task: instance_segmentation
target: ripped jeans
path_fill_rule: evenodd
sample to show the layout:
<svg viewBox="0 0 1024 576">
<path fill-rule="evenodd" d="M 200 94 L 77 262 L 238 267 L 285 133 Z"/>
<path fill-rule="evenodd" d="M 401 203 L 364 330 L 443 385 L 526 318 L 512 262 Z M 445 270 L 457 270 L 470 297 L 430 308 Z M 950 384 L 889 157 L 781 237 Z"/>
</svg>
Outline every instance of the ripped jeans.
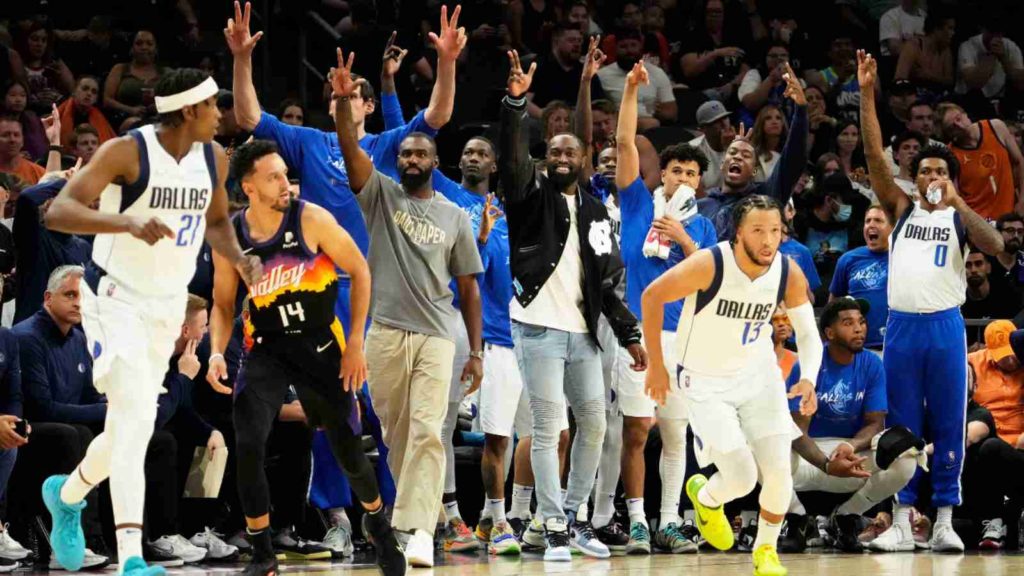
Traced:
<svg viewBox="0 0 1024 576">
<path fill-rule="evenodd" d="M 565 519 L 565 511 L 576 511 L 589 495 L 595 481 L 606 425 L 604 384 L 601 361 L 597 345 L 589 334 L 567 332 L 535 325 L 513 322 L 513 334 L 520 370 L 530 397 L 530 407 L 533 418 L 533 436 L 531 453 L 539 518 L 543 521 L 553 518 Z M 559 412 L 565 409 L 563 398 L 567 398 L 577 424 L 577 432 L 572 446 L 567 494 L 564 503 L 561 498 L 558 455 L 557 450 L 563 415 Z"/>
</svg>

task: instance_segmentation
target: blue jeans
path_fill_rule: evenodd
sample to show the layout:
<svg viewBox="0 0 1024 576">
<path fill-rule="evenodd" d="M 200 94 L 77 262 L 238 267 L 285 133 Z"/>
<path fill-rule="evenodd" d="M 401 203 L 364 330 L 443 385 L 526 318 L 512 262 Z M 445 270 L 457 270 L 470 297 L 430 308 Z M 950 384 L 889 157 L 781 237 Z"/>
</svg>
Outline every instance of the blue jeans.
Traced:
<svg viewBox="0 0 1024 576">
<path fill-rule="evenodd" d="M 12 449 L 0 450 L 0 500 L 4 499 L 7 493 L 8 481 L 14 468 L 17 457 L 18 449 L 13 447 Z"/>
<path fill-rule="evenodd" d="M 596 343 L 589 334 L 571 333 L 535 325 L 512 322 L 516 353 L 523 379 L 529 393 L 533 425 L 531 457 L 540 519 L 565 518 L 564 510 L 576 511 L 589 495 L 594 484 L 606 427 L 605 396 L 601 361 Z M 576 421 L 577 431 L 571 451 L 569 479 L 565 503 L 561 502 L 558 447 L 562 417 L 559 410 L 565 410 L 563 396 L 567 398 Z"/>
</svg>

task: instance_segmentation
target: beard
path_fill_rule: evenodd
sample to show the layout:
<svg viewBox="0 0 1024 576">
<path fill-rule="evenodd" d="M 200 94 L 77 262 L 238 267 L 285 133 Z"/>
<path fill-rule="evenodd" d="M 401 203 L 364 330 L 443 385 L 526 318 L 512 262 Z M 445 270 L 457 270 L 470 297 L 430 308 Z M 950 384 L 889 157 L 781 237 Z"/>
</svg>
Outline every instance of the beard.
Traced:
<svg viewBox="0 0 1024 576">
<path fill-rule="evenodd" d="M 977 288 L 981 286 L 986 282 L 986 278 L 982 276 L 976 275 L 970 275 L 965 279 L 968 285 L 973 288 Z"/>
<path fill-rule="evenodd" d="M 401 183 L 405 189 L 416 189 L 420 188 L 428 182 L 431 176 L 431 171 L 423 171 L 419 173 L 411 173 L 407 171 L 403 171 L 400 177 Z"/>
<path fill-rule="evenodd" d="M 1021 249 L 1021 241 L 1016 236 L 1014 238 L 1005 242 L 1005 248 L 1006 252 L 1013 254 Z"/>
<path fill-rule="evenodd" d="M 550 166 L 548 167 L 548 179 L 561 191 L 577 181 L 579 173 L 579 168 L 575 166 L 569 166 L 569 172 L 564 174 L 559 173 Z"/>
<path fill-rule="evenodd" d="M 770 266 L 772 259 L 768 259 L 767 261 L 763 261 L 757 250 L 752 249 L 743 243 L 742 247 L 745 252 L 747 256 L 751 261 L 756 263 L 761 266 Z M 774 253 L 772 257 L 774 259 Z"/>
<path fill-rule="evenodd" d="M 616 60 L 617 65 L 624 71 L 628 73 L 628 72 L 632 71 L 633 67 L 639 62 L 639 58 L 629 58 L 621 57 Z"/>
</svg>

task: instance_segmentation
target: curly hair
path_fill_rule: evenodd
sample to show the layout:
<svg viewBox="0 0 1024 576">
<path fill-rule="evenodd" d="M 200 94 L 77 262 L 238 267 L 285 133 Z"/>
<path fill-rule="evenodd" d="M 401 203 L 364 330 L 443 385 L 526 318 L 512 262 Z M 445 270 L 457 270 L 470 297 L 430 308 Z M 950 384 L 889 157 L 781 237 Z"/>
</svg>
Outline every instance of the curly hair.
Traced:
<svg viewBox="0 0 1024 576">
<path fill-rule="evenodd" d="M 705 173 L 709 165 L 709 161 L 706 156 L 700 149 L 685 143 L 679 143 L 667 147 L 662 150 L 659 156 L 660 166 L 662 170 L 666 169 L 669 163 L 674 160 L 683 163 L 692 161 L 697 163 L 701 174 Z"/>
<path fill-rule="evenodd" d="M 916 178 L 922 160 L 930 158 L 935 158 L 943 160 L 946 162 L 950 180 L 956 183 L 959 179 L 960 171 L 960 165 L 956 157 L 947 147 L 940 144 L 931 144 L 921 149 L 912 161 L 911 172 Z"/>
</svg>

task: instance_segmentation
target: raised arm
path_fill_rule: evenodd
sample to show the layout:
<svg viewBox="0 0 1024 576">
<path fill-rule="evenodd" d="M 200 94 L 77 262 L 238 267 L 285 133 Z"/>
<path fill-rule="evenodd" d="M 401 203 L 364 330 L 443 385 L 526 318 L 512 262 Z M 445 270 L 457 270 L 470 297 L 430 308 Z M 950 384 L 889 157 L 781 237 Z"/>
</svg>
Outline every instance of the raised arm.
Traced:
<svg viewBox="0 0 1024 576">
<path fill-rule="evenodd" d="M 219 143 L 212 143 L 217 166 L 217 179 L 206 214 L 207 222 L 205 238 L 215 253 L 219 253 L 236 267 L 246 285 L 254 285 L 262 275 L 262 266 L 258 257 L 243 255 L 229 217 L 227 192 L 225 184 L 228 171 L 228 157 Z"/>
<path fill-rule="evenodd" d="M 789 65 L 785 62 L 782 80 L 787 84 L 783 95 L 795 104 L 794 114 L 790 124 L 788 136 L 779 160 L 768 181 L 766 193 L 777 199 L 781 205 L 785 205 L 791 196 L 793 188 L 806 168 L 808 152 L 807 140 L 808 134 L 807 101 L 799 79 Z"/>
<path fill-rule="evenodd" d="M 639 157 L 636 141 L 639 86 L 649 84 L 648 72 L 642 60 L 636 63 L 626 77 L 618 117 L 616 136 L 617 157 L 615 182 L 618 189 L 622 190 L 632 184 L 640 174 Z"/>
<path fill-rule="evenodd" d="M 992 119 L 990 122 L 1000 141 L 1006 147 L 1013 164 L 1013 171 L 1017 185 L 1015 211 L 1019 214 L 1024 215 L 1024 158 L 1016 140 L 1010 132 L 1004 121 L 997 119 Z"/>
<path fill-rule="evenodd" d="M 372 175 L 374 169 L 371 159 L 359 145 L 356 128 L 352 116 L 351 106 L 349 100 L 356 86 L 351 74 L 355 54 L 350 52 L 347 63 L 343 59 L 342 49 L 337 48 L 338 68 L 331 68 L 330 75 L 333 92 L 332 96 L 336 101 L 335 126 L 351 189 L 357 195 Z"/>
<path fill-rule="evenodd" d="M 251 10 L 251 4 L 247 1 L 243 12 L 238 1 L 234 3 L 234 17 L 228 20 L 224 33 L 229 48 L 233 56 L 233 75 L 234 113 L 238 124 L 243 130 L 252 131 L 259 123 L 261 112 L 259 102 L 252 79 L 252 52 L 256 44 L 263 34 L 261 31 L 252 36 L 249 29 Z"/>
<path fill-rule="evenodd" d="M 865 155 L 873 189 L 882 205 L 889 214 L 891 222 L 895 222 L 906 210 L 910 205 L 910 200 L 893 178 L 884 149 L 882 135 L 876 111 L 875 100 L 875 83 L 877 79 L 877 63 L 871 55 L 862 50 L 857 51 L 858 66 L 858 79 L 861 93 L 860 110 L 861 131 Z"/>
<path fill-rule="evenodd" d="M 580 138 L 584 148 L 584 169 L 581 173 L 581 179 L 589 179 L 593 171 L 593 159 L 594 153 L 593 146 L 592 103 L 591 84 L 594 77 L 606 58 L 604 54 L 600 49 L 600 35 L 591 38 L 581 77 L 576 104 L 574 121 L 575 134 Z"/>
<path fill-rule="evenodd" d="M 525 95 L 528 91 L 536 68 L 536 62 L 532 63 L 528 72 L 524 73 L 517 51 L 513 50 L 508 52 L 510 63 L 510 70 L 507 82 L 507 96 L 503 99 L 501 114 L 501 132 L 499 142 L 499 177 L 502 185 L 498 191 L 504 195 L 503 200 L 508 204 L 522 201 L 532 185 L 534 177 L 534 168 L 523 129 L 523 117 L 526 104 Z"/>
<path fill-rule="evenodd" d="M 408 51 L 399 47 L 394 43 L 397 36 L 397 30 L 390 37 L 384 51 L 381 73 L 381 89 L 380 106 L 386 130 L 402 127 L 405 123 L 400 104 L 397 97 L 394 77 L 398 72 Z"/>
<path fill-rule="evenodd" d="M 424 119 L 428 125 L 438 130 L 450 121 L 454 106 L 456 60 L 465 46 L 467 39 L 464 28 L 458 27 L 458 19 L 461 12 L 461 4 L 455 7 L 450 22 L 447 17 L 447 7 L 442 4 L 440 36 L 432 32 L 427 36 L 438 52 L 437 75 L 429 104 L 424 114 Z"/>
</svg>

